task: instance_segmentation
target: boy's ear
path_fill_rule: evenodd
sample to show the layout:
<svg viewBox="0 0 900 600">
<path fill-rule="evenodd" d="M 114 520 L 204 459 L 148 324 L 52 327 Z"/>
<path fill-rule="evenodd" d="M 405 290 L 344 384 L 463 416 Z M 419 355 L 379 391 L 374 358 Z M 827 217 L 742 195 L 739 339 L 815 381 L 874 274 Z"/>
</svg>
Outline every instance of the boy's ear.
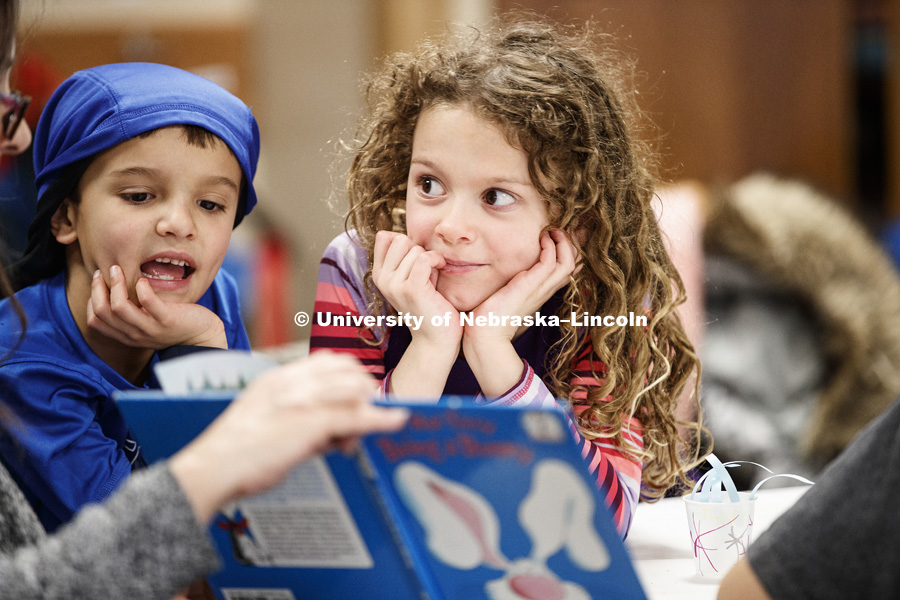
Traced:
<svg viewBox="0 0 900 600">
<path fill-rule="evenodd" d="M 77 240 L 77 231 L 76 227 L 77 219 L 77 212 L 74 204 L 67 198 L 59 206 L 51 218 L 51 232 L 57 241 L 63 245 L 69 245 Z"/>
</svg>

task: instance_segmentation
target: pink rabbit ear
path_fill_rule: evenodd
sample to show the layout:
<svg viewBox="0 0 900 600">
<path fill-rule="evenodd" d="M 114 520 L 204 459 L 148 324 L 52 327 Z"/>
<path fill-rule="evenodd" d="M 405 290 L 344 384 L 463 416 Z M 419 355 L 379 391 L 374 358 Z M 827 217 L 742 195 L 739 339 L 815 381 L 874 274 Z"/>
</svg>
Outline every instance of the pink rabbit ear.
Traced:
<svg viewBox="0 0 900 600">
<path fill-rule="evenodd" d="M 565 587 L 555 579 L 547 575 L 535 574 L 523 574 L 510 577 L 509 582 L 510 588 L 517 594 L 526 600 L 564 600 L 566 592 Z"/>
<path fill-rule="evenodd" d="M 506 563 L 505 559 L 494 553 L 487 543 L 485 526 L 479 513 L 473 504 L 469 503 L 465 498 L 455 493 L 443 484 L 433 480 L 428 482 L 428 486 L 437 498 L 444 502 L 448 508 L 459 516 L 460 520 L 469 530 L 480 545 L 484 562 L 498 569 L 502 569 Z"/>
<path fill-rule="evenodd" d="M 429 549 L 434 556 L 446 564 L 461 569 L 470 569 L 484 565 L 503 571 L 510 563 L 499 550 L 499 521 L 493 507 L 479 494 L 467 486 L 443 477 L 423 464 L 413 461 L 408 461 L 398 466 L 394 474 L 395 483 L 403 501 L 415 516 L 424 530 Z"/>
</svg>

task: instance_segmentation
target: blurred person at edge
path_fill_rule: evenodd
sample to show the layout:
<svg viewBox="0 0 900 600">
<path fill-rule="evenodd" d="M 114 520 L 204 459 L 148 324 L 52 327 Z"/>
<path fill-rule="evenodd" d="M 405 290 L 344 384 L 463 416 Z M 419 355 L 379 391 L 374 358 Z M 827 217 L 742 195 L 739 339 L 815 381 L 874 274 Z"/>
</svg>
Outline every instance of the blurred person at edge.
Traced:
<svg viewBox="0 0 900 600">
<path fill-rule="evenodd" d="M 32 509 L 4 467 L 0 463 L 0 599 L 109 598 L 153 599 L 169 598 L 191 582 L 217 569 L 220 562 L 205 529 L 218 508 L 231 501 L 269 488 L 280 482 L 293 465 L 318 453 L 352 444 L 357 437 L 371 432 L 396 430 L 406 421 L 405 410 L 374 407 L 369 400 L 376 384 L 369 374 L 349 356 L 321 355 L 272 370 L 256 379 L 207 430 L 175 456 L 134 475 L 104 504 L 85 507 L 71 523 L 47 537 Z M 18 0 L 0 0 L 0 52 L 4 98 L 10 97 L 8 77 L 13 58 Z M 21 121 L 11 137 L 0 131 L 0 150 L 5 156 L 23 152 L 30 144 L 31 130 Z M 0 429 L 16 436 L 16 416 L 3 408 L 0 390 Z M 0 267 L 0 297 L 12 293 L 4 268 Z M 18 309 L 23 335 L 27 335 L 23 313 Z"/>
</svg>

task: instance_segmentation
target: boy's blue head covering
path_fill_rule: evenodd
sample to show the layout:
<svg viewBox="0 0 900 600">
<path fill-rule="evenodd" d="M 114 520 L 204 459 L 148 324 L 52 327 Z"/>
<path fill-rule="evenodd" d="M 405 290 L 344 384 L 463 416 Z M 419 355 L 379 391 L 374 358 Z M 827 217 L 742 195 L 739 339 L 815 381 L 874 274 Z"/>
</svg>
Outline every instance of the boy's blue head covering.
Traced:
<svg viewBox="0 0 900 600">
<path fill-rule="evenodd" d="M 244 175 L 243 213 L 236 215 L 236 224 L 256 206 L 257 198 L 253 184 L 260 147 L 259 130 L 252 112 L 241 100 L 207 79 L 170 66 L 147 63 L 122 63 L 96 67 L 77 72 L 61 84 L 53 94 L 44 109 L 34 134 L 33 150 L 38 198 L 37 214 L 28 231 L 28 245 L 22 258 L 11 266 L 10 273 L 15 287 L 19 289 L 55 274 L 64 266 L 64 252 L 51 233 L 51 218 L 83 173 L 91 157 L 146 132 L 173 125 L 194 125 L 204 128 L 224 141 L 235 155 Z"/>
<path fill-rule="evenodd" d="M 147 63 L 121 63 L 101 66 L 77 72 L 60 85 L 47 103 L 35 132 L 33 149 L 38 199 L 42 197 L 62 169 L 80 160 L 111 148 L 142 133 L 172 125 L 196 125 L 208 130 L 223 140 L 235 155 L 246 179 L 246 215 L 255 207 L 257 199 L 253 185 L 260 145 L 258 126 L 249 108 L 240 100 L 219 86 L 204 78 L 171 66 Z"/>
</svg>

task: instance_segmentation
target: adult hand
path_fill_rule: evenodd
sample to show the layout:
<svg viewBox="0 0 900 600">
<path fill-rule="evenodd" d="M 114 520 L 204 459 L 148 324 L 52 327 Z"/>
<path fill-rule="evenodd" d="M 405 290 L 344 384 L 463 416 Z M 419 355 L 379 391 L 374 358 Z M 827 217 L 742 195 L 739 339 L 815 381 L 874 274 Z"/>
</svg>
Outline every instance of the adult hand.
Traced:
<svg viewBox="0 0 900 600">
<path fill-rule="evenodd" d="M 87 306 L 87 323 L 90 328 L 121 343 L 132 347 L 160 349 L 178 345 L 188 345 L 227 348 L 227 340 L 223 323 L 215 313 L 200 305 L 188 303 L 168 302 L 156 295 L 148 281 L 142 277 L 135 285 L 135 291 L 140 307 L 129 298 L 127 283 L 121 268 L 115 265 L 110 268 L 110 283 L 109 288 L 99 271 L 95 272 L 91 285 L 91 297 Z"/>
<path fill-rule="evenodd" d="M 370 402 L 377 383 L 359 362 L 349 356 L 320 351 L 305 359 L 268 371 L 257 377 L 201 435 L 171 459 L 169 465 L 202 523 L 208 521 L 221 506 L 235 499 L 263 491 L 279 483 L 297 463 L 335 447 L 345 448 L 360 436 L 375 432 L 393 431 L 402 427 L 408 415 L 404 409 L 376 407 Z"/>
<path fill-rule="evenodd" d="M 191 585 L 180 592 L 171 600 L 215 600 L 215 596 L 211 588 L 205 578 L 201 578 L 192 583 Z"/>
</svg>

